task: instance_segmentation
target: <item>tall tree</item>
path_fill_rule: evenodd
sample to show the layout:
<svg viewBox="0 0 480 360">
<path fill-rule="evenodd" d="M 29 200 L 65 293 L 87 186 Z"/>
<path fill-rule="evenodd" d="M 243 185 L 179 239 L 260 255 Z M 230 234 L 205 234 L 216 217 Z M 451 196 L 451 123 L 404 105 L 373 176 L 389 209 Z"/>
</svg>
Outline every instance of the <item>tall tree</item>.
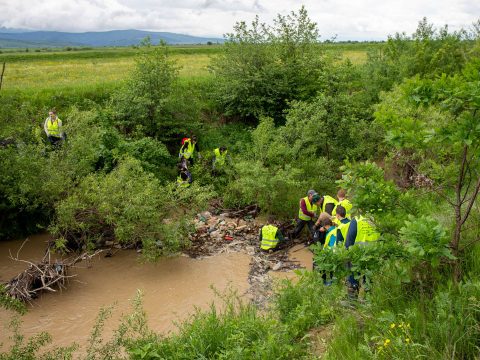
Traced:
<svg viewBox="0 0 480 360">
<path fill-rule="evenodd" d="M 271 116 L 277 119 L 281 118 L 283 111 L 291 100 L 305 100 L 311 97 L 316 93 L 324 65 L 319 41 L 319 37 L 317 25 L 308 16 L 307 10 L 303 7 L 297 12 L 292 12 L 287 16 L 278 15 L 272 26 L 260 23 L 258 15 L 249 27 L 244 21 L 235 25 L 232 33 L 226 34 L 226 41 L 223 53 L 214 60 L 211 69 L 216 78 L 217 85 L 214 95 L 215 99 L 226 115 L 258 120 L 261 115 Z"/>
</svg>

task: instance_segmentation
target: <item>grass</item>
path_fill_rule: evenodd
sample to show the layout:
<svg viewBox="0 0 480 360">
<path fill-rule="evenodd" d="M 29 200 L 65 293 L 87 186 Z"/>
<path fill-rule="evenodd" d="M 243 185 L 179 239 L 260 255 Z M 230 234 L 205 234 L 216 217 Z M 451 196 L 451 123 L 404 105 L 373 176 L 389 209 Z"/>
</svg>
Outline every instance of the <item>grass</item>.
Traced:
<svg viewBox="0 0 480 360">
<path fill-rule="evenodd" d="M 108 48 L 71 51 L 36 52 L 16 52 L 0 54 L 0 63 L 7 62 L 2 87 L 3 91 L 17 90 L 40 91 L 48 89 L 66 89 L 77 88 L 81 93 L 82 89 L 96 87 L 113 87 L 126 77 L 134 66 L 134 59 L 137 49 L 130 47 L 124 48 Z M 176 47 L 169 47 L 170 54 L 180 67 L 180 78 L 209 77 L 208 66 L 212 58 L 221 51 L 221 46 L 204 46 Z M 328 44 L 324 46 L 327 53 L 340 52 L 342 58 L 347 58 L 355 64 L 363 64 L 366 60 L 369 47 L 363 44 Z"/>
<path fill-rule="evenodd" d="M 31 61 L 15 62 L 11 64 L 7 64 L 3 82 L 2 89 L 8 90 L 17 89 L 32 89 L 61 88 L 73 86 L 98 85 L 104 83 L 118 83 L 118 81 L 124 80 L 134 66 L 134 57 L 112 58 L 84 59 L 61 59 L 37 60 L 33 57 Z M 176 60 L 180 68 L 180 77 L 192 78 L 191 77 L 208 75 L 208 71 L 207 67 L 210 62 L 210 55 L 206 54 L 173 54 L 172 59 Z"/>
</svg>

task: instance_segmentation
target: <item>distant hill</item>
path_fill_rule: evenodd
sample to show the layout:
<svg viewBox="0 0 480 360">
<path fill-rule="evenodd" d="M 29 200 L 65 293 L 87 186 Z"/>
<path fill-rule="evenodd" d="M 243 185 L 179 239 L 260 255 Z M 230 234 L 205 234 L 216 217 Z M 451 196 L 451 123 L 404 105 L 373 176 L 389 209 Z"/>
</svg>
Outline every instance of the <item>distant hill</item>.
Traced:
<svg viewBox="0 0 480 360">
<path fill-rule="evenodd" d="M 76 46 L 89 46 L 93 47 L 108 46 L 123 46 L 138 45 L 145 37 L 150 36 L 152 43 L 156 44 L 163 40 L 168 44 L 204 44 L 209 42 L 216 43 L 222 43 L 224 39 L 216 38 L 208 38 L 165 32 L 153 32 L 137 30 L 118 30 L 102 32 L 95 32 L 75 33 L 47 31 L 14 32 L 0 27 L 0 47 L 53 47 Z"/>
</svg>

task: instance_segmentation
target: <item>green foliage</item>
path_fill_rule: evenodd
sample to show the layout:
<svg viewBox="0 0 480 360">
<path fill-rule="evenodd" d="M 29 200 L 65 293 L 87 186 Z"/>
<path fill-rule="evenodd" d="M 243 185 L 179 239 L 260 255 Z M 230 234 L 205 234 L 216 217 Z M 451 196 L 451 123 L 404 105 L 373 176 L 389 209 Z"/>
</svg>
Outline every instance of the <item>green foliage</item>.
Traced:
<svg viewBox="0 0 480 360">
<path fill-rule="evenodd" d="M 371 283 L 372 279 L 387 266 L 388 261 L 408 258 L 403 247 L 395 243 L 379 241 L 368 246 L 351 246 L 348 250 L 344 247 L 330 248 L 325 249 L 319 245 L 311 246 L 314 253 L 314 259 L 317 271 L 326 272 L 333 272 L 336 277 L 340 279 L 353 274 L 355 278 L 359 279 L 364 277 L 368 286 Z M 408 277 L 402 276 L 398 273 L 396 277 L 396 282 L 409 281 Z M 346 264 L 351 264 L 347 268 Z"/>
<path fill-rule="evenodd" d="M 340 168 L 343 172 L 342 178 L 336 182 L 340 187 L 347 190 L 349 197 L 354 205 L 353 213 L 365 214 L 369 214 L 373 219 L 380 232 L 385 235 L 389 234 L 396 235 L 404 223 L 404 221 L 409 214 L 417 215 L 420 210 L 419 195 L 407 191 L 401 192 L 391 180 L 385 180 L 384 170 L 374 163 L 369 161 L 357 163 L 352 163 L 346 160 L 344 166 Z"/>
<path fill-rule="evenodd" d="M 394 84 L 400 83 L 403 79 L 418 75 L 422 78 L 434 78 L 440 75 L 459 73 L 470 58 L 474 58 L 474 54 L 471 50 L 472 46 L 468 33 L 463 29 L 451 32 L 447 26 L 436 29 L 424 17 L 419 23 L 415 33 L 408 37 L 405 33 L 398 33 L 389 37 L 387 42 L 384 46 L 369 53 L 368 61 L 365 67 L 365 83 L 373 99 L 377 98 L 381 90 L 390 90 Z"/>
<path fill-rule="evenodd" d="M 450 244 L 456 256 L 462 236 L 462 229 L 471 214 L 472 209 L 478 195 L 480 180 L 478 173 L 480 166 L 480 117 L 479 112 L 480 102 L 478 96 L 480 87 L 479 74 L 480 64 L 477 59 L 468 63 L 461 73 L 450 76 L 444 75 L 433 80 L 416 78 L 407 80 L 396 89 L 387 95 L 379 106 L 375 118 L 387 131 L 386 141 L 396 149 L 413 173 L 422 175 L 429 179 L 437 193 L 451 205 L 455 227 Z M 460 271 L 458 266 L 455 273 L 458 279 Z"/>
<path fill-rule="evenodd" d="M 360 309 L 363 318 L 362 331 L 356 333 L 349 341 L 358 345 L 343 349 L 339 347 L 339 343 L 345 343 L 346 336 L 339 332 L 335 335 L 329 350 L 338 357 L 343 358 L 349 353 L 349 358 L 378 359 L 430 358 L 443 359 L 475 359 L 478 353 L 478 343 L 479 299 L 480 291 L 478 282 L 467 282 L 454 289 L 447 286 L 437 292 L 433 299 L 421 298 L 406 298 L 405 294 L 395 298 L 396 303 L 386 311 L 376 306 L 376 293 L 371 297 L 372 307 Z M 356 328 L 359 324 L 352 317 L 348 326 Z"/>
<path fill-rule="evenodd" d="M 235 25 L 232 33 L 226 35 L 226 41 L 223 48 L 224 52 L 212 62 L 212 71 L 217 80 L 217 85 L 214 96 L 217 102 L 225 114 L 231 116 L 239 116 L 245 119 L 258 118 L 263 115 L 280 118 L 289 101 L 307 99 L 315 94 L 317 85 L 324 66 L 318 42 L 319 35 L 317 27 L 308 16 L 306 9 L 302 7 L 298 12 L 292 12 L 286 16 L 278 15 L 272 26 L 260 23 L 258 17 L 253 21 L 250 27 L 244 22 L 240 22 Z"/>
<path fill-rule="evenodd" d="M 63 359 L 68 360 L 73 358 L 73 352 L 78 348 L 75 344 L 68 347 L 59 347 L 53 350 L 45 351 L 44 347 L 50 344 L 52 340 L 50 335 L 44 331 L 27 339 L 21 334 L 19 329 L 21 322 L 18 317 L 13 317 L 8 327 L 8 328 L 12 335 L 11 336 L 12 344 L 10 348 L 7 352 L 0 352 L 0 360 L 50 360 Z M 3 346 L 0 343 L 0 350 Z"/>
<path fill-rule="evenodd" d="M 27 309 L 25 304 L 19 300 L 13 298 L 6 293 L 4 285 L 0 284 L 0 307 L 2 307 L 5 309 L 9 310 L 13 310 L 22 315 L 26 313 Z"/>
<path fill-rule="evenodd" d="M 138 360 L 147 354 L 152 354 L 154 358 L 188 359 L 197 358 L 222 359 L 254 359 L 276 358 L 283 359 L 298 358 L 305 354 L 305 345 L 300 343 L 295 344 L 285 327 L 272 316 L 265 314 L 260 314 L 254 305 L 244 303 L 232 295 L 228 295 L 225 299 L 224 311 L 220 312 L 213 306 L 206 312 L 198 310 L 189 320 L 180 325 L 179 332 L 163 339 L 159 339 L 154 342 L 150 341 L 140 340 L 130 346 L 130 354 Z"/>
<path fill-rule="evenodd" d="M 275 214 L 284 217 L 291 217 L 297 205 L 298 197 L 298 188 L 301 188 L 301 182 L 302 174 L 300 170 L 288 166 L 284 169 L 280 169 L 273 171 L 262 164 L 258 162 L 253 162 L 241 161 L 234 164 L 236 174 L 236 178 L 227 185 L 223 198 L 226 206 L 237 207 L 254 203 L 258 204 L 263 211 L 268 214 Z"/>
<path fill-rule="evenodd" d="M 127 359 L 127 349 L 133 344 L 137 344 L 137 341 L 149 342 L 153 342 L 157 341 L 159 337 L 150 330 L 147 323 L 147 319 L 145 311 L 143 307 L 143 293 L 138 289 L 136 295 L 132 301 L 132 312 L 121 317 L 119 325 L 113 333 L 108 339 L 104 339 L 105 325 L 111 317 L 116 306 L 105 307 L 100 310 L 92 329 L 85 351 L 86 353 L 83 358 L 90 360 L 105 359 Z M 143 347 L 134 353 L 146 354 L 146 358 L 153 358 L 153 353 L 146 350 L 152 347 L 152 345 L 147 345 L 144 350 Z M 135 354 L 132 354 L 135 359 Z"/>
<path fill-rule="evenodd" d="M 289 332 L 293 337 L 298 338 L 313 328 L 330 323 L 333 320 L 336 308 L 335 301 L 339 294 L 338 288 L 334 287 L 328 288 L 324 287 L 323 280 L 318 272 L 305 272 L 299 274 L 299 280 L 295 285 L 288 281 L 284 281 L 277 295 L 274 308 L 278 313 L 279 318 L 282 323 L 286 324 Z"/>
<path fill-rule="evenodd" d="M 406 249 L 413 257 L 417 261 L 427 261 L 434 269 L 438 268 L 442 259 L 454 259 L 449 248 L 449 239 L 446 234 L 444 227 L 439 224 L 436 220 L 428 216 L 416 217 L 410 216 L 405 222 L 405 226 L 400 229 L 400 239 L 405 243 Z"/>
<path fill-rule="evenodd" d="M 160 184 L 149 174 L 143 171 L 138 161 L 127 159 L 108 175 L 98 174 L 90 174 L 82 180 L 74 193 L 56 206 L 57 217 L 54 226 L 51 227 L 51 231 L 60 238 L 67 238 L 78 232 L 85 243 L 94 245 L 95 237 L 100 241 L 102 236 L 109 235 L 107 230 L 100 231 L 105 227 L 111 231 L 115 231 L 115 237 L 118 241 L 131 244 L 135 244 L 139 241 L 148 233 L 156 237 L 160 231 L 160 220 L 162 215 L 159 211 L 159 206 L 167 196 L 160 191 Z M 142 227 L 146 227 L 144 231 L 138 232 Z"/>
<path fill-rule="evenodd" d="M 201 189 L 196 186 L 173 193 L 174 185 L 162 186 L 152 174 L 144 171 L 139 161 L 131 158 L 125 158 L 110 174 L 91 174 L 85 177 L 71 195 L 56 205 L 56 219 L 50 229 L 58 238 L 80 242 L 79 246 L 93 247 L 101 244 L 106 240 L 116 240 L 122 244 L 129 245 L 143 244 L 145 257 L 150 260 L 154 259 L 163 254 L 167 254 L 178 251 L 186 243 L 186 236 L 172 236 L 172 228 L 161 221 L 175 209 L 179 209 L 174 204 L 188 198 L 190 206 L 189 211 L 194 211 L 196 205 L 203 205 L 211 195 L 208 188 Z"/>
<path fill-rule="evenodd" d="M 165 109 L 168 96 L 171 94 L 173 84 L 177 78 L 178 69 L 173 61 L 169 59 L 168 52 L 168 48 L 164 44 L 160 47 L 151 48 L 152 46 L 148 37 L 142 44 L 141 50 L 136 59 L 136 66 L 128 81 L 125 84 L 113 97 L 111 106 L 116 125 L 119 126 L 122 132 L 128 134 L 139 132 L 151 136 L 155 136 L 160 132 L 162 124 L 161 120 Z"/>
</svg>

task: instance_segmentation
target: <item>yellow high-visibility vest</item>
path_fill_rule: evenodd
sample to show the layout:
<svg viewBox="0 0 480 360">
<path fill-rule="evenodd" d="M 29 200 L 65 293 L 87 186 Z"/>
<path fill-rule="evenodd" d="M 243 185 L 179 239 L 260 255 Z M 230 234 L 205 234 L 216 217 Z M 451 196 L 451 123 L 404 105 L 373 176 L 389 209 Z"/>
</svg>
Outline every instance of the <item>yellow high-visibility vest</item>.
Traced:
<svg viewBox="0 0 480 360">
<path fill-rule="evenodd" d="M 337 229 L 340 230 L 341 233 L 343 237 L 344 241 L 346 241 L 346 239 L 348 231 L 350 225 L 350 221 L 347 223 L 339 223 Z"/>
<path fill-rule="evenodd" d="M 335 207 L 337 204 L 337 200 L 332 197 L 328 195 L 324 195 L 323 198 L 322 208 L 322 212 L 325 212 L 326 205 L 332 203 L 333 203 Z M 332 213 L 333 215 L 333 210 Z"/>
<path fill-rule="evenodd" d="M 346 212 L 346 216 L 345 217 L 350 219 L 351 217 L 351 212 L 350 212 L 353 207 L 352 203 L 347 199 L 341 200 L 343 201 L 338 202 L 334 209 L 332 213 L 334 215 L 336 215 L 336 209 L 338 205 L 340 205 L 345 208 Z"/>
<path fill-rule="evenodd" d="M 271 225 L 266 225 L 262 227 L 262 234 L 261 249 L 266 250 L 272 249 L 276 247 L 277 246 L 279 241 L 276 237 L 276 234 L 278 230 L 279 229 L 275 226 Z"/>
<path fill-rule="evenodd" d="M 324 248 L 332 248 L 336 247 L 336 240 L 335 243 L 331 246 L 329 245 L 331 240 L 332 236 L 335 236 L 336 232 L 336 230 L 335 229 L 331 230 L 329 229 L 328 233 L 327 233 L 324 245 Z"/>
<path fill-rule="evenodd" d="M 215 161 L 215 165 L 222 166 L 224 166 L 226 161 L 227 151 L 229 150 L 226 150 L 222 153 L 221 153 L 219 148 L 215 148 L 217 149 L 214 149 Z"/>
<path fill-rule="evenodd" d="M 60 132 L 59 123 L 59 119 L 57 118 L 52 122 L 50 118 L 47 121 L 47 126 L 48 134 L 49 136 L 58 137 L 58 138 L 61 137 Z"/>
<path fill-rule="evenodd" d="M 364 218 L 362 217 L 356 218 L 357 222 L 357 235 L 355 241 L 355 245 L 359 244 L 360 245 L 368 245 L 378 240 L 380 235 L 375 229 L 373 225 Z"/>
<path fill-rule="evenodd" d="M 191 139 L 187 139 L 182 146 L 179 154 L 181 158 L 182 156 L 186 159 L 188 159 L 192 157 L 195 149 L 195 144 L 192 144 Z"/>
<path fill-rule="evenodd" d="M 190 184 L 188 180 L 183 180 L 181 176 L 178 176 L 177 179 L 177 186 L 186 188 L 190 186 Z"/>
<path fill-rule="evenodd" d="M 318 209 L 317 205 L 312 205 L 309 200 L 307 195 L 307 197 L 302 198 L 306 201 L 305 202 L 307 210 L 308 211 L 313 213 L 316 214 Z M 299 219 L 306 221 L 308 221 L 312 220 L 312 217 L 305 215 L 302 211 L 301 207 L 300 206 L 298 215 Z"/>
</svg>

